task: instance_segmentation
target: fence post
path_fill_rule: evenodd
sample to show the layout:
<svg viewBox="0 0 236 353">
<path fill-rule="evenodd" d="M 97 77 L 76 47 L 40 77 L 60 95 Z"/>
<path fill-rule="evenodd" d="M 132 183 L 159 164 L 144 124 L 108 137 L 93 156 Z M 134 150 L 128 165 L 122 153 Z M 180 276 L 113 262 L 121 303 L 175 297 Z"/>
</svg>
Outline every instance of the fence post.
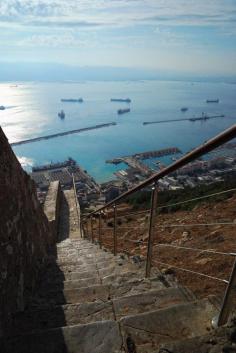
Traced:
<svg viewBox="0 0 236 353">
<path fill-rule="evenodd" d="M 93 226 L 93 216 L 90 217 L 91 232 L 91 240 L 93 244 L 94 241 Z"/>
<path fill-rule="evenodd" d="M 213 322 L 213 326 L 221 326 L 227 323 L 228 320 L 230 315 L 236 308 L 236 259 L 235 261 L 232 270 L 229 282 L 225 293 L 223 302 L 219 316 L 217 322 Z"/>
<path fill-rule="evenodd" d="M 102 226 L 101 221 L 102 223 L 101 210 L 99 213 L 99 245 L 101 249 L 102 247 L 102 241 L 101 226 Z"/>
<path fill-rule="evenodd" d="M 117 212 L 116 205 L 114 205 L 113 208 L 113 253 L 115 257 L 117 254 L 117 233 L 116 231 L 117 225 L 116 221 L 117 223 Z"/>
<path fill-rule="evenodd" d="M 152 187 L 151 201 L 150 218 L 149 222 L 148 241 L 148 245 L 146 261 L 146 271 L 145 276 L 150 278 L 152 259 L 152 251 L 153 243 L 154 231 L 154 227 L 156 211 L 157 201 L 158 187 L 157 183 L 155 183 L 153 189 Z"/>
</svg>

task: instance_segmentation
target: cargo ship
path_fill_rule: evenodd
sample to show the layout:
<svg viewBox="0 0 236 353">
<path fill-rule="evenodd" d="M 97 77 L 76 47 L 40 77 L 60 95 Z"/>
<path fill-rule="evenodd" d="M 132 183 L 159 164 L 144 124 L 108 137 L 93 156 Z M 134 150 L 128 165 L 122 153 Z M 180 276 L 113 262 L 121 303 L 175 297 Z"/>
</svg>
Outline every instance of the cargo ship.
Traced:
<svg viewBox="0 0 236 353">
<path fill-rule="evenodd" d="M 184 112 L 188 111 L 188 108 L 187 107 L 183 107 L 182 106 L 181 111 Z"/>
<path fill-rule="evenodd" d="M 83 102 L 83 98 L 75 99 L 72 98 L 68 99 L 61 99 L 61 102 L 76 103 L 82 103 Z"/>
<path fill-rule="evenodd" d="M 205 101 L 207 102 L 205 103 L 219 103 L 219 99 L 209 99 Z"/>
<path fill-rule="evenodd" d="M 62 109 L 61 112 L 58 113 L 58 117 L 60 117 L 62 119 L 66 118 L 65 117 L 65 113 Z"/>
<path fill-rule="evenodd" d="M 126 109 L 119 109 L 117 112 L 119 115 L 130 112 L 130 109 L 128 108 Z"/>
<path fill-rule="evenodd" d="M 123 98 L 111 98 L 111 102 L 122 102 L 131 103 L 131 99 L 129 98 L 121 99 Z"/>
<path fill-rule="evenodd" d="M 5 110 L 6 108 L 4 106 L 0 106 L 0 110 Z"/>
</svg>

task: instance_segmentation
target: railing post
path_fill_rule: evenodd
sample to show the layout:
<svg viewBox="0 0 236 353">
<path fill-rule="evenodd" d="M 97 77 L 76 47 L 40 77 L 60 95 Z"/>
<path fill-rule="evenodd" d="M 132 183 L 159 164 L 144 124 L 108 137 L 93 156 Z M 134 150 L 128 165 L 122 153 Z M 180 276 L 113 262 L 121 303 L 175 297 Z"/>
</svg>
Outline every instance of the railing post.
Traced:
<svg viewBox="0 0 236 353">
<path fill-rule="evenodd" d="M 85 232 L 86 236 L 84 236 L 88 239 L 89 232 L 88 227 L 88 217 L 86 220 L 86 234 Z"/>
<path fill-rule="evenodd" d="M 91 232 L 91 240 L 93 244 L 94 241 L 93 226 L 93 216 L 90 217 Z"/>
<path fill-rule="evenodd" d="M 102 247 L 102 239 L 101 228 L 102 224 L 100 223 L 102 223 L 101 210 L 99 213 L 99 245 L 101 249 Z"/>
<path fill-rule="evenodd" d="M 157 199 L 158 187 L 156 182 L 153 188 L 152 187 L 151 201 L 150 218 L 149 222 L 148 243 L 147 255 L 146 260 L 146 271 L 145 276 L 150 278 L 152 259 L 152 252 L 154 233 L 154 227 L 156 211 L 157 201 Z"/>
<path fill-rule="evenodd" d="M 82 219 L 80 222 L 80 226 L 81 238 L 85 237 L 84 236 L 84 222 Z"/>
<path fill-rule="evenodd" d="M 223 302 L 220 313 L 218 319 L 216 323 L 214 321 L 213 325 L 216 326 L 221 326 L 226 324 L 228 320 L 230 315 L 236 308 L 236 259 L 233 266 L 233 267 L 228 285 L 225 294 Z"/>
<path fill-rule="evenodd" d="M 117 234 L 116 230 L 117 226 L 117 212 L 116 205 L 114 205 L 113 208 L 113 253 L 115 257 L 117 254 Z"/>
</svg>

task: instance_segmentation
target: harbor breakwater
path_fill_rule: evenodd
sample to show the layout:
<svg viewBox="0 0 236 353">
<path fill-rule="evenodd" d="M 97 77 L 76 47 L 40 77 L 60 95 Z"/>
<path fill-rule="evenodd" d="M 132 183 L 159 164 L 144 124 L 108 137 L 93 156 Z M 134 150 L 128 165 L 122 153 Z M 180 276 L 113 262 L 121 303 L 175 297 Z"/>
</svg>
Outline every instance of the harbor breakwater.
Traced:
<svg viewBox="0 0 236 353">
<path fill-rule="evenodd" d="M 9 144 L 12 146 L 16 146 L 24 144 L 36 142 L 41 140 L 45 140 L 54 138 L 68 135 L 72 134 L 79 133 L 86 131 L 103 128 L 116 125 L 118 124 L 114 122 L 111 122 L 109 123 L 100 124 L 89 127 L 71 130 L 70 131 L 60 132 L 55 134 L 47 135 L 29 139 L 24 140 L 16 142 Z"/>
</svg>

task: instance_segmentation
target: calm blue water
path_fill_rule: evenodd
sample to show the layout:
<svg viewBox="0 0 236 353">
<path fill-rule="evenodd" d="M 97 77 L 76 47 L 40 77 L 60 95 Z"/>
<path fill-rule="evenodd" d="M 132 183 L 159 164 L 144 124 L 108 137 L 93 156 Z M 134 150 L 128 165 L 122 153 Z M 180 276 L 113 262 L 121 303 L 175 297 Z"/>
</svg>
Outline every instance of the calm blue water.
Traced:
<svg viewBox="0 0 236 353">
<path fill-rule="evenodd" d="M 0 111 L 0 123 L 10 142 L 93 125 L 108 122 L 118 122 L 117 126 L 70 135 L 15 147 L 14 151 L 26 169 L 33 165 L 62 161 L 69 157 L 73 158 L 98 181 L 105 181 L 113 178 L 113 172 L 124 167 L 106 164 L 104 160 L 154 149 L 176 146 L 185 152 L 194 147 L 235 123 L 236 119 L 236 85 L 223 83 L 200 83 L 182 82 L 142 81 L 138 82 L 92 82 L 70 83 L 24 83 L 14 87 L 8 83 L 0 83 L 0 104 L 7 107 L 6 111 Z M 143 121 L 174 119 L 185 117 L 201 116 L 202 112 L 210 114 L 225 114 L 226 118 L 214 119 L 204 122 L 180 122 L 142 126 Z M 113 103 L 109 100 L 113 97 L 128 97 L 132 99 L 130 106 L 131 112 L 122 116 L 117 115 L 117 109 L 128 106 L 126 103 Z M 82 96 L 85 102 L 81 104 L 60 103 L 60 98 L 77 98 Z M 220 104 L 206 104 L 207 98 L 220 98 Z M 66 112 L 66 117 L 64 121 L 60 120 L 56 114 L 62 109 Z M 189 112 L 183 113 L 179 110 L 184 106 L 189 107 Z M 164 162 L 169 163 L 171 158 L 164 158 Z"/>
</svg>

